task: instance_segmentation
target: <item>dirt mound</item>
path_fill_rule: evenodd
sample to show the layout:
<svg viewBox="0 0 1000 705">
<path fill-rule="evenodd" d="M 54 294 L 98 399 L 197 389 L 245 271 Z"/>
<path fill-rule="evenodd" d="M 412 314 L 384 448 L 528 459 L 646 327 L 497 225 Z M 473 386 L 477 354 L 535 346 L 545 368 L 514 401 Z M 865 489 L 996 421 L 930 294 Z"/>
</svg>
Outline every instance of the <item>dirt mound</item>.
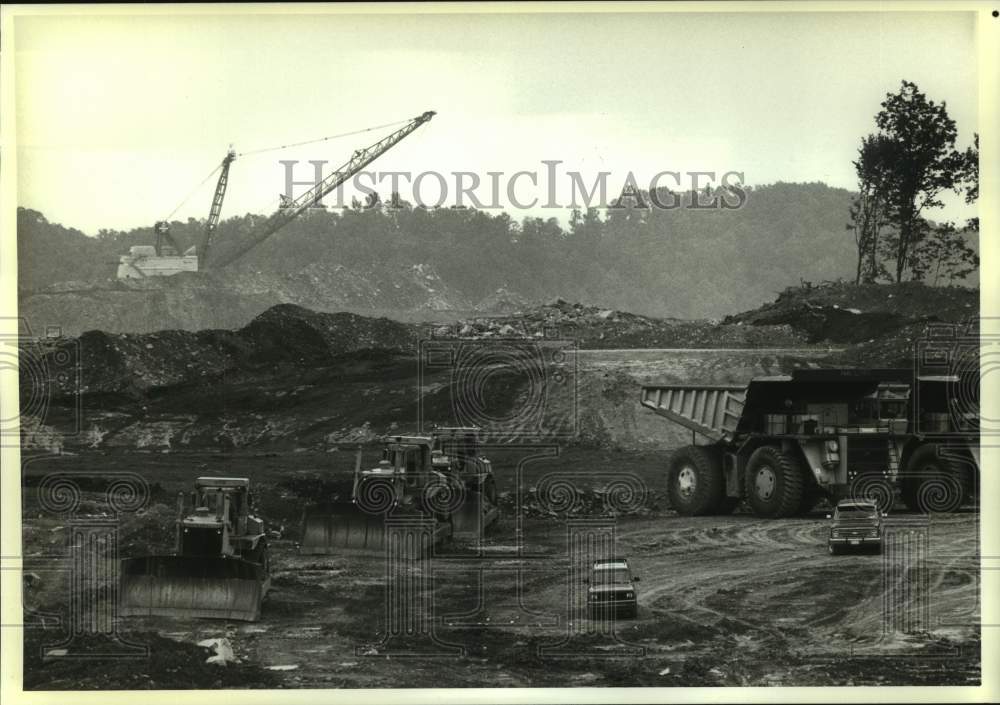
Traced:
<svg viewBox="0 0 1000 705">
<path fill-rule="evenodd" d="M 960 322 L 979 315 L 979 289 L 960 287 L 930 287 L 918 282 L 885 285 L 879 284 L 858 285 L 842 282 L 829 282 L 819 286 L 809 284 L 785 289 L 774 302 L 753 310 L 726 317 L 722 322 L 760 326 L 786 325 L 806 336 L 809 342 L 864 343 L 881 340 L 891 348 L 905 337 L 902 332 L 920 324 L 935 322 Z"/>
<path fill-rule="evenodd" d="M 47 341 L 43 350 L 33 346 L 30 354 L 41 357 L 35 369 L 68 370 L 75 374 L 52 374 L 45 381 L 57 397 L 78 394 L 110 394 L 143 395 L 150 390 L 219 381 L 225 376 L 230 382 L 266 366 L 272 368 L 276 365 L 306 366 L 325 365 L 342 356 L 365 351 L 412 353 L 416 343 L 416 327 L 382 318 L 375 319 L 347 313 L 330 314 L 311 311 L 289 303 L 270 308 L 241 329 L 233 331 L 209 329 L 201 331 L 167 330 L 143 334 L 116 334 L 91 330 L 76 338 L 63 338 Z M 31 366 L 21 365 L 22 395 L 29 394 L 33 383 Z"/>
<path fill-rule="evenodd" d="M 788 289 L 773 304 L 717 322 L 659 319 L 558 300 L 508 315 L 476 317 L 428 331 L 412 324 L 348 313 L 326 314 L 291 304 L 273 306 L 241 329 L 119 334 L 91 331 L 75 339 L 45 340 L 40 368 L 71 371 L 42 379 L 57 400 L 83 392 L 85 414 L 68 402 L 51 404 L 35 425 L 24 423 L 26 445 L 39 448 L 136 448 L 165 451 L 193 448 L 227 449 L 250 446 L 322 451 L 345 442 L 372 442 L 383 434 L 416 429 L 417 422 L 447 425 L 483 424 L 481 411 L 488 409 L 491 418 L 510 419 L 509 435 L 565 439 L 571 443 L 613 448 L 671 447 L 687 442 L 684 434 L 638 406 L 639 385 L 667 383 L 744 383 L 756 375 L 784 373 L 801 366 L 910 367 L 918 343 L 931 338 L 930 328 L 976 315 L 976 290 L 926 287 L 918 284 L 859 287 L 831 284 Z M 471 376 L 455 362 L 430 366 L 415 356 L 420 336 L 458 337 L 461 346 L 524 345 L 542 350 L 551 338 L 574 340 L 580 354 L 550 369 L 547 355 L 540 353 L 538 370 L 492 362 L 492 374 Z M 30 366 L 22 366 L 22 399 L 30 398 L 35 380 Z M 806 340 L 843 341 L 844 350 L 804 346 Z M 545 391 L 543 407 L 527 409 L 541 388 Z"/>
<path fill-rule="evenodd" d="M 385 318 L 371 318 L 350 313 L 321 313 L 291 304 L 283 304 L 267 310 L 239 331 L 239 336 L 251 347 L 253 359 L 260 361 L 321 362 L 348 353 L 364 350 L 385 350 L 402 353 L 410 353 L 416 348 L 417 332 L 414 327 Z"/>
</svg>

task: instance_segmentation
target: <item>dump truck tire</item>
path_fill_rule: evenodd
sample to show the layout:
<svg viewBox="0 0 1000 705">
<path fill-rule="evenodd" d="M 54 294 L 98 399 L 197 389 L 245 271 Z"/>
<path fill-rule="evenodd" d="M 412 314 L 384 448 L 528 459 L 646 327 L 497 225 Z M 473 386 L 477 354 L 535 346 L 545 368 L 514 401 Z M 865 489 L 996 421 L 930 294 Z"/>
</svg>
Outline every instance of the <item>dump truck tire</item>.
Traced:
<svg viewBox="0 0 1000 705">
<path fill-rule="evenodd" d="M 948 513 L 958 510 L 970 493 L 969 473 L 956 462 L 949 458 L 940 455 L 938 446 L 934 444 L 927 444 L 916 449 L 907 462 L 905 474 L 901 481 L 901 494 L 904 502 L 912 510 L 922 513 Z"/>
<path fill-rule="evenodd" d="M 745 487 L 747 500 L 755 516 L 767 518 L 780 518 L 794 515 L 800 508 L 804 491 L 804 474 L 800 463 L 777 447 L 771 446 L 762 446 L 751 455 L 747 465 L 745 476 Z"/>
<path fill-rule="evenodd" d="M 668 476 L 668 493 L 672 508 L 680 514 L 690 516 L 711 514 L 717 511 L 721 502 L 725 499 L 725 486 L 720 457 L 708 448 L 697 446 L 687 446 L 677 451 L 672 460 Z"/>
</svg>

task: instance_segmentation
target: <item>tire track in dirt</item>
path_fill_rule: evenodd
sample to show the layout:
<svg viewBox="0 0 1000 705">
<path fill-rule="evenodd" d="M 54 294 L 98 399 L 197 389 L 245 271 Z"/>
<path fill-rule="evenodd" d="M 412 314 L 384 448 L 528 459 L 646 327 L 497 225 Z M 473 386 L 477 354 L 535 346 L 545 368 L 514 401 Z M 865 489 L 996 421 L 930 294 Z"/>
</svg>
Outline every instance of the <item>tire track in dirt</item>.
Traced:
<svg viewBox="0 0 1000 705">
<path fill-rule="evenodd" d="M 620 539 L 646 577 L 640 589 L 640 603 L 658 611 L 702 616 L 710 620 L 728 620 L 793 644 L 798 631 L 814 640 L 818 631 L 841 644 L 852 635 L 880 635 L 883 625 L 883 592 L 906 596 L 906 572 L 889 577 L 893 582 L 885 583 L 883 558 L 878 555 L 829 556 L 826 550 L 826 522 L 817 515 L 808 519 L 760 520 L 744 517 L 667 518 L 657 526 L 639 526 L 619 532 Z M 973 580 L 950 573 L 933 555 L 941 554 L 975 556 L 974 516 L 933 517 L 933 552 L 922 569 L 930 572 L 930 593 L 943 609 L 975 598 Z M 759 604 L 762 593 L 774 599 L 769 611 L 755 612 L 746 596 L 756 596 Z"/>
</svg>

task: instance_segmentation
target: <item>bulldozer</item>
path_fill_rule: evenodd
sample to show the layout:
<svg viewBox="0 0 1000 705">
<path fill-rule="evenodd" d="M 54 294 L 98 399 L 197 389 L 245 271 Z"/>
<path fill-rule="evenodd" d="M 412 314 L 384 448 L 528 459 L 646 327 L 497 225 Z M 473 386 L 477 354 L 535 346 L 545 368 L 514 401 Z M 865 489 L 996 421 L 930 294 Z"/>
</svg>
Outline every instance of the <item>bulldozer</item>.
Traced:
<svg viewBox="0 0 1000 705">
<path fill-rule="evenodd" d="M 362 470 L 362 449 L 357 449 L 350 500 L 332 500 L 307 508 L 304 517 L 300 552 L 306 554 L 379 554 L 387 549 L 387 524 L 395 520 L 413 519 L 422 524 L 420 544 L 414 552 L 421 555 L 436 546 L 457 536 L 479 538 L 499 517 L 491 462 L 480 455 L 476 428 L 438 428 L 431 436 L 390 436 L 385 439 L 381 460 L 372 468 Z"/>
<path fill-rule="evenodd" d="M 491 461 L 481 455 L 478 437 L 478 429 L 471 427 L 437 427 L 432 434 L 433 446 L 431 457 L 433 467 L 443 472 L 458 489 L 462 502 L 457 502 L 451 517 L 455 536 L 463 538 L 481 539 L 484 533 L 499 520 L 499 509 Z"/>
<path fill-rule="evenodd" d="M 263 521 L 252 515 L 252 498 L 248 478 L 199 477 L 187 502 L 183 492 L 178 495 L 175 548 L 174 554 L 129 558 L 121 561 L 121 616 L 161 616 L 258 621 L 262 602 L 270 586 L 269 556 Z"/>
</svg>

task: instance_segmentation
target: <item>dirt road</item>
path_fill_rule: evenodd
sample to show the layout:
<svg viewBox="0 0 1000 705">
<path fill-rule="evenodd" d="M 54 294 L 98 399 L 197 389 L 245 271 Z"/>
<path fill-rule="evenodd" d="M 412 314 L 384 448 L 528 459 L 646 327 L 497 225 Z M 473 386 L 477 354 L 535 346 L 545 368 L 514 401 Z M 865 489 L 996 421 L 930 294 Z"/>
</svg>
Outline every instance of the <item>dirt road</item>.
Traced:
<svg viewBox="0 0 1000 705">
<path fill-rule="evenodd" d="M 829 556 L 825 546 L 826 522 L 823 509 L 806 518 L 761 521 L 749 516 L 686 518 L 655 506 L 641 515 L 618 518 L 587 516 L 536 518 L 508 512 L 481 546 L 453 542 L 425 562 L 391 565 L 382 557 L 299 556 L 292 537 L 272 542 L 274 584 L 258 623 L 223 623 L 207 620 L 132 619 L 119 627 L 136 638 L 153 633 L 186 646 L 211 637 L 228 637 L 238 658 L 284 687 L 353 687 L 671 685 L 975 684 L 980 676 L 978 589 L 978 514 L 971 512 L 943 516 L 891 515 L 884 554 Z M 638 582 L 639 618 L 601 625 L 583 618 L 583 555 L 570 549 L 583 537 L 606 533 L 614 529 L 617 553 L 628 556 Z M 139 466 L 133 454 L 102 458 L 103 469 L 129 465 L 156 470 L 156 504 L 123 524 L 122 550 L 127 553 L 167 545 L 171 514 L 161 502 L 189 481 L 191 459 L 151 456 Z M 29 479 L 25 495 L 25 559 L 60 564 L 61 519 L 38 510 Z M 147 669 L 107 662 L 87 665 L 97 687 L 150 687 L 156 655 Z M 26 593 L 33 603 L 55 613 L 65 608 L 66 587 L 46 573 L 40 586 Z M 578 450 L 544 467 L 545 471 L 587 468 L 609 467 L 607 453 Z M 36 658 L 26 660 L 33 683 L 42 688 L 57 679 L 59 668 Z M 242 458 L 237 464 L 260 482 L 276 478 L 267 458 Z M 269 490 L 265 498 L 272 515 L 299 509 L 303 501 Z M 95 470 L 94 459 L 79 458 L 27 466 L 36 474 L 55 467 Z M 652 465 L 647 458 L 619 456 L 622 470 Z M 235 687 L 235 678 L 219 679 L 220 687 Z M 281 524 L 281 516 L 267 516 L 271 526 Z M 171 676 L 155 674 L 161 688 Z M 127 666 L 130 680 L 114 675 Z"/>
<path fill-rule="evenodd" d="M 358 563 L 335 559 L 316 564 L 291 555 L 282 560 L 270 607 L 281 612 L 276 624 L 251 627 L 250 659 L 299 664 L 295 684 L 410 686 L 494 684 L 525 685 L 726 685 L 949 682 L 967 684 L 978 680 L 978 643 L 975 639 L 977 581 L 968 559 L 975 554 L 975 514 L 935 519 L 928 524 L 916 518 L 901 519 L 890 533 L 896 545 L 914 532 L 931 535 L 925 563 L 909 566 L 909 576 L 898 570 L 903 557 L 889 549 L 885 554 L 830 557 L 826 551 L 823 515 L 806 519 L 761 522 L 749 517 L 689 519 L 670 515 L 620 524 L 617 544 L 639 576 L 639 619 L 619 621 L 609 630 L 584 619 L 577 600 L 582 591 L 570 583 L 573 570 L 565 551 L 565 528 L 552 521 L 527 523 L 521 560 L 508 530 L 488 543 L 482 557 L 443 556 L 416 570 L 425 571 L 434 611 L 433 639 L 415 640 L 409 649 L 441 651 L 439 658 L 409 657 L 406 643 L 376 643 L 385 630 L 387 581 L 381 560 Z M 925 608 L 927 620 L 922 624 L 899 613 Z M 307 615 L 293 615 L 302 599 L 312 603 Z M 925 578 L 929 589 L 921 593 L 912 586 Z"/>
</svg>

